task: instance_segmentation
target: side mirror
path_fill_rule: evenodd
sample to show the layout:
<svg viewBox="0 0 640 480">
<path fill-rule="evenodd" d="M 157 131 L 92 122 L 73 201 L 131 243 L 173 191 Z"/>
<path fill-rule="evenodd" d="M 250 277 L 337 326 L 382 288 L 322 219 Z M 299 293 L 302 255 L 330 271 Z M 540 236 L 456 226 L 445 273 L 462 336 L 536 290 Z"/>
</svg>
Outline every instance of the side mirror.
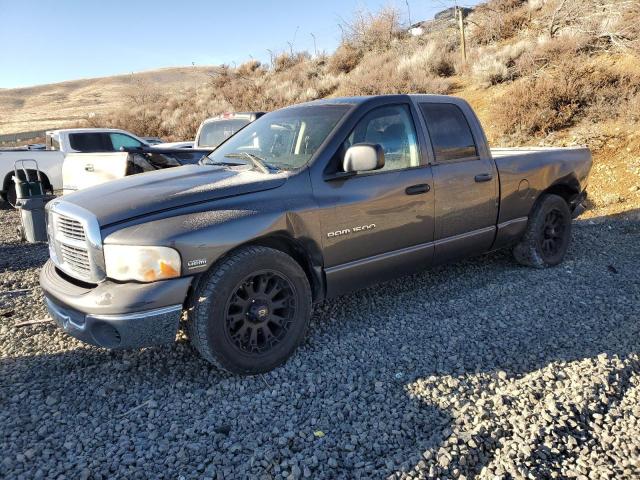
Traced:
<svg viewBox="0 0 640 480">
<path fill-rule="evenodd" d="M 361 143 L 349 147 L 344 156 L 343 163 L 343 169 L 345 173 L 354 172 L 371 171 L 383 168 L 385 164 L 384 153 L 383 148 L 378 144 Z"/>
</svg>

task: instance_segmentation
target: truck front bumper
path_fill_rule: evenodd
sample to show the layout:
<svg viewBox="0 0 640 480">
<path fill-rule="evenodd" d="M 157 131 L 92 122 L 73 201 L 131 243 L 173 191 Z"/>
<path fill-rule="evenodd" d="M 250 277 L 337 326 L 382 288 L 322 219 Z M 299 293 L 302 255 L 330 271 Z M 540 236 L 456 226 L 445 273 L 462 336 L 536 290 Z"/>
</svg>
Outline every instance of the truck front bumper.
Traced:
<svg viewBox="0 0 640 480">
<path fill-rule="evenodd" d="M 187 277 L 150 283 L 119 283 L 106 281 L 92 288 L 88 286 L 81 286 L 68 280 L 58 272 L 49 260 L 40 273 L 40 283 L 44 293 L 47 308 L 53 320 L 66 332 L 84 342 L 101 347 L 115 349 L 138 348 L 174 342 L 182 313 L 183 306 L 192 278 Z"/>
</svg>

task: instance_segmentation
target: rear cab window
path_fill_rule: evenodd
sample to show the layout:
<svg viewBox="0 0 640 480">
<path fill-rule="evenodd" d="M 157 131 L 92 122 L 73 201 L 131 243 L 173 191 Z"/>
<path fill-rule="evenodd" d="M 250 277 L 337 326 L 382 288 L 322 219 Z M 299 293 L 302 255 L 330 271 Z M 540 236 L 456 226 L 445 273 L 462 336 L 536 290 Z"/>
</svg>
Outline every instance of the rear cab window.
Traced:
<svg viewBox="0 0 640 480">
<path fill-rule="evenodd" d="M 207 147 L 216 147 L 236 132 L 250 123 L 250 119 L 223 119 L 219 120 L 216 120 L 203 124 L 198 141 L 198 147 L 202 146 Z"/>
<path fill-rule="evenodd" d="M 434 151 L 436 163 L 478 159 L 478 150 L 469 124 L 462 110 L 456 105 L 448 103 L 420 103 L 420 109 L 424 118 Z"/>
</svg>

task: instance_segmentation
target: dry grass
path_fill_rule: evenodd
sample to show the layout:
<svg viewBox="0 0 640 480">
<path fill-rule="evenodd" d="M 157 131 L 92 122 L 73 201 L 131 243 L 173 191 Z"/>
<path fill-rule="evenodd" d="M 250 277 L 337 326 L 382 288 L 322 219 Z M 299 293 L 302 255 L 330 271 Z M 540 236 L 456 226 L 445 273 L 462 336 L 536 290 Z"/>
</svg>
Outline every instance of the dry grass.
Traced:
<svg viewBox="0 0 640 480">
<path fill-rule="evenodd" d="M 521 140 L 539 135 L 545 135 L 575 125 L 580 119 L 595 123 L 620 117 L 628 112 L 630 100 L 637 101 L 637 97 L 640 92 L 640 68 L 620 68 L 619 62 L 632 61 L 623 56 L 614 57 L 606 56 L 589 57 L 585 56 L 567 56 L 556 60 L 553 65 L 539 75 L 525 78 L 513 83 L 496 104 L 493 114 L 496 122 L 505 135 L 511 135 Z"/>
</svg>

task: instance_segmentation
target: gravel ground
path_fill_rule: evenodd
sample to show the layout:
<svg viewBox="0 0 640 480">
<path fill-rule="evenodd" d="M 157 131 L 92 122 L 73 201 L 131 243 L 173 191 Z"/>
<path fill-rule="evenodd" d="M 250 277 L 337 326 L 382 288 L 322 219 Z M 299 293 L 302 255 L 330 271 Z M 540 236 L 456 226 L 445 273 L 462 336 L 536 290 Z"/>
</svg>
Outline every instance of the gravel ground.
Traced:
<svg viewBox="0 0 640 480">
<path fill-rule="evenodd" d="M 110 352 L 81 344 L 48 323 L 18 327 L 18 323 L 47 317 L 37 285 L 38 270 L 47 257 L 46 247 L 17 244 L 15 213 L 3 211 L 0 220 L 0 478 L 379 478 L 383 477 L 456 478 L 640 478 L 640 216 L 637 211 L 626 220 L 602 217 L 577 222 L 568 259 L 558 268 L 540 271 L 517 266 L 507 253 L 492 254 L 378 286 L 316 306 L 308 341 L 285 366 L 261 377 L 243 378 L 224 374 L 200 360 L 182 336 L 174 346 L 125 352 Z"/>
</svg>

